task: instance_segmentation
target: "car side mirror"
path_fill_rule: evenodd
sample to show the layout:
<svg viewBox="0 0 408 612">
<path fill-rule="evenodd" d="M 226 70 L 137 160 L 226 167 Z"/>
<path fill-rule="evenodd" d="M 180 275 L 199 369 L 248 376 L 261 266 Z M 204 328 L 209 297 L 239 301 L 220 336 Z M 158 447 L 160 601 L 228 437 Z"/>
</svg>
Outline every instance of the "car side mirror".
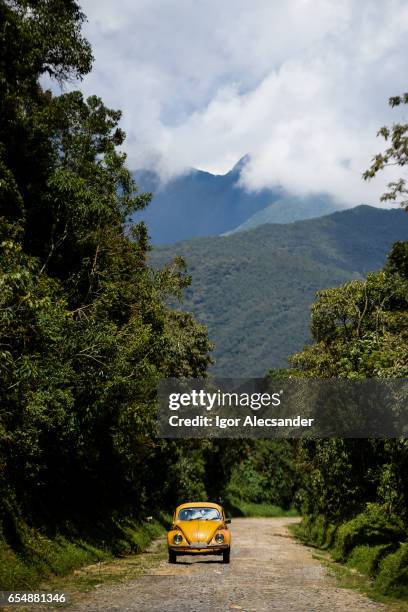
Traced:
<svg viewBox="0 0 408 612">
<path fill-rule="evenodd" d="M 231 524 L 231 519 L 226 519 L 225 522 L 225 524 Z"/>
</svg>

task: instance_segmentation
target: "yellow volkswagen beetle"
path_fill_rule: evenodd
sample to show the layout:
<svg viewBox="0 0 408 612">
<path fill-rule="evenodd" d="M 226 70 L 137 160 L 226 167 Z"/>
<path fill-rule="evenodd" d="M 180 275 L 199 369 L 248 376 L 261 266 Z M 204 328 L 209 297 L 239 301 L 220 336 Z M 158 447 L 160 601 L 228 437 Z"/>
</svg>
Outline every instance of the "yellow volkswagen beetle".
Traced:
<svg viewBox="0 0 408 612">
<path fill-rule="evenodd" d="M 193 502 L 179 505 L 174 513 L 172 526 L 167 535 L 169 558 L 169 563 L 176 563 L 178 555 L 188 555 L 201 554 L 222 555 L 223 563 L 230 563 L 231 535 L 227 525 L 231 523 L 231 519 L 226 519 L 224 509 L 218 504 L 206 502 Z"/>
</svg>

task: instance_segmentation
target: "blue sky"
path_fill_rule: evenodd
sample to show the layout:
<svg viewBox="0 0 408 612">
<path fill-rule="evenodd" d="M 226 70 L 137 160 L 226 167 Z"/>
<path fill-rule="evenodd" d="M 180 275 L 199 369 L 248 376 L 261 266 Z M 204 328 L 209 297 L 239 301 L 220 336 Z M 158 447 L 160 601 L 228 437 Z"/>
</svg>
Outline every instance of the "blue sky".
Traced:
<svg viewBox="0 0 408 612">
<path fill-rule="evenodd" d="M 360 177 L 373 155 L 384 147 L 375 134 L 382 124 L 407 119 L 405 109 L 390 110 L 387 105 L 388 97 L 408 90 L 408 2 L 398 0 L 232 0 L 85 0 L 80 3 L 88 19 L 85 31 L 95 51 L 94 71 L 80 84 L 85 93 L 98 93 L 110 107 L 123 109 L 123 126 L 128 136 L 126 148 L 131 168 L 148 167 L 157 169 L 165 180 L 192 166 L 223 174 L 242 156 L 248 153 L 252 156 L 241 179 L 248 189 L 280 184 L 291 192 L 301 194 L 326 191 L 344 203 L 377 202 L 391 173 L 367 185 Z"/>
</svg>

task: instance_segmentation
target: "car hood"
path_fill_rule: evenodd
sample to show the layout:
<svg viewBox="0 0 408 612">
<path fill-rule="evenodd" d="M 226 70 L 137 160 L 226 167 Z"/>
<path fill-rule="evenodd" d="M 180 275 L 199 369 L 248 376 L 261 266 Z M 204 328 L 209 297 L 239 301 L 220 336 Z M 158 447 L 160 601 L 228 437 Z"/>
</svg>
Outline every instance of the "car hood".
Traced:
<svg viewBox="0 0 408 612">
<path fill-rule="evenodd" d="M 214 521 L 210 520 L 196 519 L 197 520 L 183 521 L 178 521 L 176 524 L 181 530 L 189 543 L 194 542 L 210 542 L 218 528 L 222 525 L 222 521 Z"/>
</svg>

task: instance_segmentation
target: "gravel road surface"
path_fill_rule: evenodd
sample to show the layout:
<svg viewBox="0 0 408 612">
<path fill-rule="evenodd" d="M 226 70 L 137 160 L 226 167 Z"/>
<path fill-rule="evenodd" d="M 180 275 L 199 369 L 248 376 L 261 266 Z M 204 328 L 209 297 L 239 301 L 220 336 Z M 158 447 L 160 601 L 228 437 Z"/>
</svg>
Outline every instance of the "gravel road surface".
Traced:
<svg viewBox="0 0 408 612">
<path fill-rule="evenodd" d="M 337 587 L 336 581 L 312 555 L 312 550 L 298 543 L 290 537 L 285 525 L 299 519 L 283 518 L 250 518 L 246 519 L 234 519 L 231 526 L 233 542 L 230 566 L 222 563 L 220 557 L 181 557 L 177 564 L 171 565 L 162 560 L 156 565 L 148 569 L 145 575 L 118 585 L 103 585 L 69 610 L 77 612 L 106 611 L 169 612 L 206 612 L 236 610 L 259 612 L 280 611 L 312 612 L 323 611 L 337 612 L 382 611 L 387 608 L 354 591 Z"/>
</svg>

